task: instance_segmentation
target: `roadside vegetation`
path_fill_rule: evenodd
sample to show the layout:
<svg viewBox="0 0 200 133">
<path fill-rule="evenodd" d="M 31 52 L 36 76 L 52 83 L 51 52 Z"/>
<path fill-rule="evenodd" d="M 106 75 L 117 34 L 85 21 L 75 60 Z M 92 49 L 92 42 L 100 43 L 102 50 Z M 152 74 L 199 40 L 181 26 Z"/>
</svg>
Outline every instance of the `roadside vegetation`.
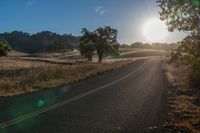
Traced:
<svg viewBox="0 0 200 133">
<path fill-rule="evenodd" d="M 76 63 L 72 65 L 56 64 L 49 63 L 33 62 L 29 61 L 29 62 L 24 61 L 24 64 L 23 61 L 21 65 L 16 63 L 18 62 L 13 62 L 13 65 L 7 63 L 8 67 L 4 65 L 4 71 L 6 71 L 6 75 L 4 72 L 4 75 L 0 75 L 0 96 L 10 96 L 40 90 L 38 89 L 52 88 L 64 85 L 97 75 L 106 71 L 107 71 L 119 68 L 132 62 L 134 60 L 128 59 L 130 60 L 122 60 L 110 62 L 98 63 Z M 15 69 L 14 64 L 15 63 L 18 65 Z M 8 58 L 6 60 L 9 62 Z"/>
<path fill-rule="evenodd" d="M 9 46 L 7 41 L 0 41 L 0 57 L 5 56 L 7 55 L 9 51 L 11 51 L 10 47 Z"/>
<path fill-rule="evenodd" d="M 161 9 L 160 16 L 161 20 L 165 20 L 169 31 L 173 32 L 174 30 L 185 31 L 188 33 L 188 36 L 180 42 L 178 48 L 172 51 L 170 55 L 167 63 L 165 69 L 167 78 L 170 84 L 169 89 L 169 113 L 168 113 L 170 124 L 169 129 L 171 132 L 198 133 L 200 130 L 200 24 L 200 0 L 190 0 L 186 1 L 182 0 L 174 0 L 170 1 L 166 0 L 158 0 L 157 2 Z"/>
<path fill-rule="evenodd" d="M 200 130 L 200 93 L 199 88 L 196 88 L 192 87 L 190 83 L 192 79 L 191 80 L 190 76 L 192 73 L 189 65 L 181 65 L 173 62 L 171 63 L 167 63 L 165 67 L 165 74 L 167 78 L 170 85 L 169 84 L 168 97 L 168 104 L 169 111 L 168 109 L 169 126 L 169 130 L 173 132 L 191 132 L 198 133 Z"/>
</svg>

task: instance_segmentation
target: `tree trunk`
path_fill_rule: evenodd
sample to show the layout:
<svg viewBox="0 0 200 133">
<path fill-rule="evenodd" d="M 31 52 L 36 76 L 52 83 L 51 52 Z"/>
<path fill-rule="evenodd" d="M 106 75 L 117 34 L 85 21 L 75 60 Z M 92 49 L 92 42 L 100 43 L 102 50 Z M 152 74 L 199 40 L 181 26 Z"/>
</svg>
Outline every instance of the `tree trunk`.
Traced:
<svg viewBox="0 0 200 133">
<path fill-rule="evenodd" d="M 91 62 L 92 60 L 92 56 L 89 56 L 87 59 L 88 62 Z"/>
<path fill-rule="evenodd" d="M 98 48 L 97 46 L 96 50 L 97 48 L 98 59 L 98 63 L 102 63 L 104 53 L 102 49 L 103 48 Z"/>
<path fill-rule="evenodd" d="M 103 55 L 104 54 L 99 54 L 98 57 L 98 63 L 102 63 Z"/>
</svg>

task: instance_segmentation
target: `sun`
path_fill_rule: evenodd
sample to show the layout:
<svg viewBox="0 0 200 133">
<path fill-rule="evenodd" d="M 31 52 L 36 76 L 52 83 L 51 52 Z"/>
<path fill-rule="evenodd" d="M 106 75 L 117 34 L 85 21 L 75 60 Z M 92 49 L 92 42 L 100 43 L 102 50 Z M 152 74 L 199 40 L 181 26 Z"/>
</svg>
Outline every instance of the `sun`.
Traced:
<svg viewBox="0 0 200 133">
<path fill-rule="evenodd" d="M 156 18 L 152 18 L 154 19 L 151 19 L 144 24 L 143 31 L 144 35 L 149 41 L 154 42 L 163 40 L 167 35 L 168 31 L 167 33 L 167 29 L 166 26 L 164 22 Z"/>
</svg>

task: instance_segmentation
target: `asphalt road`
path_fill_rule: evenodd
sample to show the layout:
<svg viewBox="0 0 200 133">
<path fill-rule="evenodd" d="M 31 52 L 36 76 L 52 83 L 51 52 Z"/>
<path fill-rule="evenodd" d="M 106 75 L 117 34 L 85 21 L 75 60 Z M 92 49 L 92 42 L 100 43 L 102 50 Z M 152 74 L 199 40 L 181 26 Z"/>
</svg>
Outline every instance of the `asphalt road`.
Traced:
<svg viewBox="0 0 200 133">
<path fill-rule="evenodd" d="M 156 58 L 139 60 L 120 69 L 111 71 L 95 77 L 80 81 L 76 83 L 67 86 L 54 89 L 46 90 L 9 98 L 0 98 L 0 133 L 54 133 L 132 133 L 155 132 L 162 132 L 162 128 L 159 128 L 164 122 L 166 115 L 166 92 L 162 66 L 163 60 L 159 57 Z M 151 131 L 151 127 L 155 127 L 155 129 Z"/>
</svg>

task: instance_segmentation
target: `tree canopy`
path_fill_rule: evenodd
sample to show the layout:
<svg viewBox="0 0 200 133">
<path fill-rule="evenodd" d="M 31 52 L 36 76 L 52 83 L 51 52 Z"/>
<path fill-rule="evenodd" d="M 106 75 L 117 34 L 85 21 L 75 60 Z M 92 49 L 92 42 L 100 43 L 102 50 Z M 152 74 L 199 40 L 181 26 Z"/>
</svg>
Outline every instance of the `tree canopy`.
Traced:
<svg viewBox="0 0 200 133">
<path fill-rule="evenodd" d="M 80 44 L 79 46 L 81 54 L 86 58 L 87 58 L 88 61 L 92 61 L 92 57 L 94 53 L 95 49 L 94 45 L 91 39 L 89 38 L 92 38 L 92 34 L 94 34 L 88 31 L 88 30 L 84 28 L 81 32 L 83 35 L 80 39 Z"/>
<path fill-rule="evenodd" d="M 183 63 L 185 63 L 190 64 L 192 72 L 191 77 L 194 86 L 200 86 L 199 81 L 200 83 L 200 1 L 198 0 L 157 0 L 157 2 L 161 9 L 160 16 L 161 20 L 165 20 L 168 27 L 169 31 L 173 31 L 176 29 L 180 31 L 186 31 L 190 34 L 180 42 L 180 45 L 177 50 L 173 51 L 171 55 L 172 55 L 171 61 L 177 60 Z"/>
<path fill-rule="evenodd" d="M 12 49 L 19 51 L 30 53 L 45 52 L 62 52 L 74 49 L 75 48 L 79 45 L 79 37 L 76 37 L 69 34 L 70 35 L 66 34 L 62 35 L 58 34 L 48 31 L 43 31 L 32 35 L 28 33 L 19 31 L 14 31 L 10 33 L 7 32 L 3 33 L 0 34 L 0 39 L 5 40 L 7 40 Z"/>
<path fill-rule="evenodd" d="M 103 56 L 118 49 L 117 36 L 117 30 L 108 26 L 104 27 L 101 27 L 92 32 L 89 31 L 85 28 L 82 29 L 82 33 L 83 35 L 80 40 L 81 40 L 80 46 L 80 50 L 82 54 L 88 57 L 88 61 L 90 59 L 93 54 L 94 51 L 96 51 L 98 55 L 98 62 L 102 62 Z M 88 55 L 89 54 L 91 55 Z"/>
<path fill-rule="evenodd" d="M 0 41 L 0 58 L 2 56 L 6 56 L 11 49 L 10 48 L 8 45 L 7 41 Z"/>
<path fill-rule="evenodd" d="M 199 34 L 200 32 L 200 1 L 198 0 L 157 0 L 157 2 L 160 8 L 161 8 L 160 15 L 161 20 L 165 20 L 168 27 L 169 31 L 173 31 L 176 29 L 180 31 L 188 31 L 192 33 L 193 34 Z"/>
</svg>

